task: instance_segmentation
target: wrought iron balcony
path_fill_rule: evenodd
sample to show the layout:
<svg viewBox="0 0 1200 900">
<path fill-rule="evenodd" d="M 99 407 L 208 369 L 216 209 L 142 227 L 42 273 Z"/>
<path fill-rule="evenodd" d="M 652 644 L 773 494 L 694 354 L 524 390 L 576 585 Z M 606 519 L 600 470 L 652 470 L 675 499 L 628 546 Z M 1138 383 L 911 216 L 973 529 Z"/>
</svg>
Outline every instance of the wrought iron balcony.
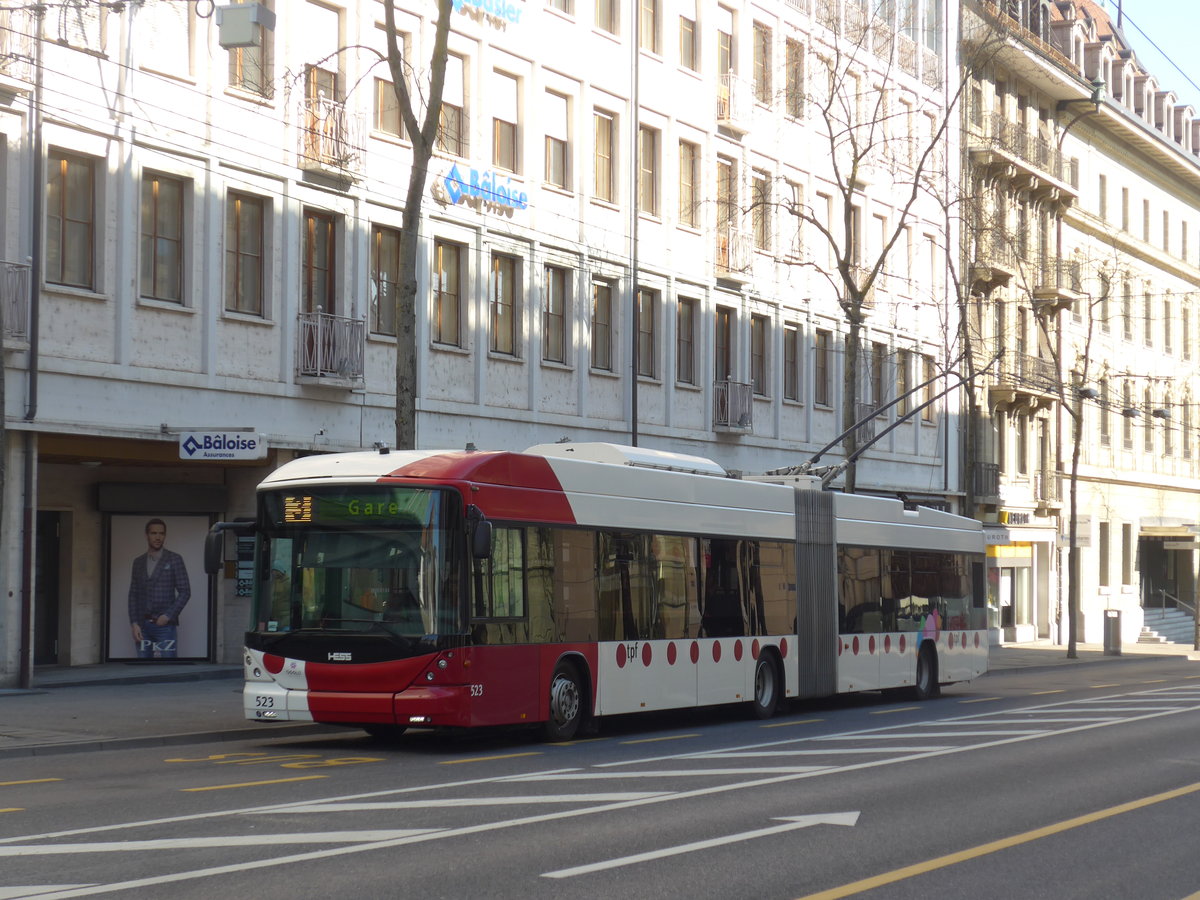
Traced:
<svg viewBox="0 0 1200 900">
<path fill-rule="evenodd" d="M 26 90 L 33 80 L 33 71 L 34 44 L 36 29 L 32 12 L 33 6 L 22 8 L 8 7 L 0 10 L 0 85 L 10 90 Z"/>
<path fill-rule="evenodd" d="M 301 98 L 298 111 L 298 164 L 301 169 L 343 175 L 361 173 L 363 163 L 362 128 L 362 116 L 347 109 L 345 102 L 327 99 L 323 93 L 314 98 Z"/>
<path fill-rule="evenodd" d="M 361 383 L 364 375 L 366 323 L 362 320 L 320 312 L 300 312 L 298 322 L 297 349 L 297 375 L 303 379 L 314 379 L 323 383 Z"/>
<path fill-rule="evenodd" d="M 989 503 L 998 503 L 1000 499 L 1000 468 L 998 463 L 976 461 L 973 467 L 973 489 L 976 502 Z"/>
<path fill-rule="evenodd" d="M 715 268 L 719 276 L 741 280 L 750 280 L 749 270 L 753 256 L 753 236 L 751 232 L 731 224 L 718 227 L 716 231 Z"/>
<path fill-rule="evenodd" d="M 8 262 L 0 262 L 0 314 L 2 314 L 4 337 L 20 341 L 28 339 L 28 319 L 30 292 L 30 265 Z"/>
<path fill-rule="evenodd" d="M 753 86 L 751 82 L 731 72 L 718 76 L 717 90 L 717 125 L 745 135 L 749 131 L 754 107 L 754 97 Z"/>
<path fill-rule="evenodd" d="M 1048 408 L 1058 398 L 1060 382 L 1059 374 L 1052 362 L 1023 353 L 1007 350 L 1002 353 L 995 382 L 988 388 L 993 405 L 1008 408 L 1013 411 L 1031 414 L 1039 410 Z"/>
<path fill-rule="evenodd" d="M 753 426 L 753 384 L 726 380 L 715 382 L 713 396 L 714 400 L 713 419 L 714 429 L 721 431 L 749 432 Z"/>
<path fill-rule="evenodd" d="M 1009 236 L 1000 228 L 979 228 L 974 236 L 974 253 L 971 262 L 971 278 L 973 287 L 985 291 L 1008 284 L 1017 272 L 1017 267 Z"/>
<path fill-rule="evenodd" d="M 1081 298 L 1083 293 L 1080 262 L 1074 259 L 1042 259 L 1035 264 L 1032 280 L 1032 295 L 1035 307 L 1040 312 L 1050 314 L 1069 307 Z"/>
<path fill-rule="evenodd" d="M 1001 114 L 995 113 L 983 118 L 982 125 L 970 129 L 969 144 L 971 156 L 976 165 L 1004 173 L 1013 180 L 1023 182 L 1023 187 L 1037 195 L 1046 197 L 1068 205 L 1078 198 L 1078 161 L 1073 158 L 1068 159 L 1055 144 L 1046 137 L 1032 133 L 1019 122 L 1010 121 Z"/>
</svg>

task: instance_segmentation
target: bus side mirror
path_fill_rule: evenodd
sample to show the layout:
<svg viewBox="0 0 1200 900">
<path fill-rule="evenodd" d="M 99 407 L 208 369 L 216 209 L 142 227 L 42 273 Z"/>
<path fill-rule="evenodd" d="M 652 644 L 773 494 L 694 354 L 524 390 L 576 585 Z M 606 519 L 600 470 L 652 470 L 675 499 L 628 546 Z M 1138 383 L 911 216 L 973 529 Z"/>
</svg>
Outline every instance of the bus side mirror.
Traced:
<svg viewBox="0 0 1200 900">
<path fill-rule="evenodd" d="M 206 574 L 215 575 L 220 573 L 224 562 L 224 531 L 232 530 L 239 534 L 247 535 L 253 532 L 254 523 L 252 519 L 239 519 L 232 521 L 223 521 L 214 523 L 206 535 L 204 547 L 204 567 Z"/>
<path fill-rule="evenodd" d="M 476 506 L 470 505 L 467 511 L 472 555 L 474 559 L 485 559 L 491 557 L 492 547 L 492 527 L 490 522 Z"/>
</svg>

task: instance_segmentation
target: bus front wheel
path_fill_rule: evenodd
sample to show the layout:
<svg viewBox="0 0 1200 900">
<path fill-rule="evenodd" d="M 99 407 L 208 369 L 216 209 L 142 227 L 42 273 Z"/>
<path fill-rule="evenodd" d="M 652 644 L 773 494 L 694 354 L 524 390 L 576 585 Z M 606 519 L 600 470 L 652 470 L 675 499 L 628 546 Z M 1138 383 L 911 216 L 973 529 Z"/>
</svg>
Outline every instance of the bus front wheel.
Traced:
<svg viewBox="0 0 1200 900">
<path fill-rule="evenodd" d="M 752 707 L 755 716 L 760 719 L 765 719 L 773 716 L 778 706 L 780 691 L 779 671 L 770 655 L 764 653 L 758 660 L 755 668 Z"/>
<path fill-rule="evenodd" d="M 915 681 L 913 689 L 913 694 L 917 700 L 927 700 L 938 696 L 940 692 L 938 682 L 936 656 L 933 650 L 926 646 L 919 652 L 918 656 Z"/>
<path fill-rule="evenodd" d="M 584 693 L 578 671 L 574 665 L 565 661 L 559 663 L 555 670 L 550 683 L 549 716 L 544 726 L 544 734 L 548 741 L 567 741 L 574 737 L 580 726 L 584 717 Z"/>
</svg>

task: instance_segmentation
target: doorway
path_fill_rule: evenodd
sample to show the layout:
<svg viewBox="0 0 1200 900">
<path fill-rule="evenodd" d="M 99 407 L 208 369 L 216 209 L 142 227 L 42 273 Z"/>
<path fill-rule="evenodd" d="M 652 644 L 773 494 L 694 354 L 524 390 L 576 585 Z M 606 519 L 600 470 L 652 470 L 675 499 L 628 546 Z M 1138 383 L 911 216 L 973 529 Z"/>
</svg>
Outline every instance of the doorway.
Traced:
<svg viewBox="0 0 1200 900">
<path fill-rule="evenodd" d="M 36 515 L 36 533 L 34 611 L 34 632 L 33 645 L 34 665 L 54 665 L 59 663 L 60 587 L 61 541 L 62 514 L 54 511 L 38 511 Z"/>
</svg>

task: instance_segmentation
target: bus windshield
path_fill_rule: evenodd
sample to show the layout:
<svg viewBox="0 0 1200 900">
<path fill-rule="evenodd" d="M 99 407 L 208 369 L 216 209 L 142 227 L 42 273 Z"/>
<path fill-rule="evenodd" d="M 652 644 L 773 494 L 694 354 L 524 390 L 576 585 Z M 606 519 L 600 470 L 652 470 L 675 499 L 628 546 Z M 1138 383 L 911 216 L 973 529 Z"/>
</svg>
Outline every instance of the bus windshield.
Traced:
<svg viewBox="0 0 1200 900">
<path fill-rule="evenodd" d="M 458 496 L 450 491 L 382 485 L 349 486 L 272 492 L 261 495 L 262 538 L 255 604 L 254 627 L 261 632 L 312 630 L 339 632 L 385 632 L 400 636 L 422 636 L 462 632 L 457 572 L 449 560 L 461 543 Z"/>
</svg>

